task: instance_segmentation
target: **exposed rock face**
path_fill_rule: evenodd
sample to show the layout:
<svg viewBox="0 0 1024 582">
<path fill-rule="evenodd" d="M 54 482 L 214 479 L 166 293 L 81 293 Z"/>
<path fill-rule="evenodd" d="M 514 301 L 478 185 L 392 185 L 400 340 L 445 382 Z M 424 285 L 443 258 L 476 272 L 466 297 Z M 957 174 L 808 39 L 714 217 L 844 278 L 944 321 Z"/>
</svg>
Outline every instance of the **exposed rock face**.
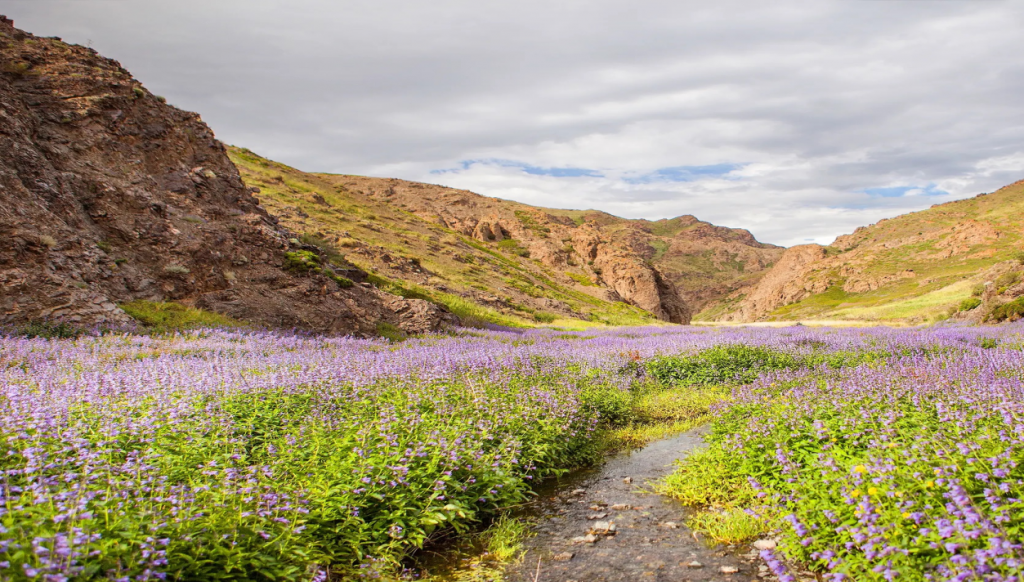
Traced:
<svg viewBox="0 0 1024 582">
<path fill-rule="evenodd" d="M 395 313 L 397 324 L 403 331 L 412 334 L 422 334 L 438 332 L 459 323 L 458 319 L 436 304 L 420 299 L 405 299 L 395 296 L 391 296 L 385 301 L 385 305 Z"/>
<path fill-rule="evenodd" d="M 581 227 L 575 231 L 572 241 L 574 249 L 593 267 L 596 274 L 616 295 L 654 314 L 660 319 L 675 323 L 689 323 L 692 314 L 678 293 L 674 285 L 665 278 L 659 271 L 636 260 L 636 256 L 608 242 L 595 227 Z"/>
<path fill-rule="evenodd" d="M 826 290 L 831 282 L 827 280 L 814 280 L 804 278 L 815 264 L 825 257 L 825 248 L 819 245 L 810 244 L 795 246 L 787 249 L 778 262 L 753 288 L 738 310 L 728 315 L 725 321 L 755 321 L 779 307 L 798 301 L 811 295 Z"/>
<path fill-rule="evenodd" d="M 833 308 L 837 310 L 856 304 L 856 295 L 886 289 L 886 295 L 872 297 L 872 306 L 887 297 L 904 300 L 959 284 L 961 290 L 951 289 L 947 313 L 956 312 L 965 280 L 986 281 L 1016 262 L 1017 254 L 1024 252 L 1024 231 L 1021 218 L 1024 214 L 1024 180 L 991 193 L 934 206 L 930 209 L 886 219 L 837 238 L 826 255 L 820 247 L 807 246 L 790 248 L 776 267 L 744 298 L 737 302 L 733 310 L 719 318 L 726 321 L 753 321 L 763 318 L 774 309 L 827 290 L 831 285 L 840 285 L 843 292 L 852 296 Z M 985 291 L 982 306 L 955 317 L 971 319 L 1014 296 L 1014 287 L 1000 293 Z M 828 312 L 812 307 L 811 315 L 828 316 Z M 925 323 L 919 319 L 907 322 Z"/>
<path fill-rule="evenodd" d="M 444 187 L 396 180 L 349 176 L 330 176 L 348 190 L 365 195 L 377 203 L 397 206 L 422 218 L 487 244 L 511 240 L 523 254 L 551 271 L 547 275 L 561 279 L 563 284 L 604 300 L 624 301 L 646 310 L 665 321 L 684 324 L 690 322 L 690 310 L 673 283 L 642 255 L 613 239 L 612 235 L 596 223 L 578 224 L 568 217 L 555 215 L 538 208 Z M 556 303 L 548 299 L 527 297 L 518 300 L 529 302 L 548 310 L 565 313 Z M 578 284 L 580 278 L 594 282 L 595 287 Z M 566 275 L 570 272 L 578 276 L 575 280 Z"/>
<path fill-rule="evenodd" d="M 44 318 L 64 319 L 83 324 L 117 323 L 128 319 L 117 303 L 136 299 L 184 301 L 260 324 L 342 333 L 371 334 L 380 320 L 418 330 L 452 320 L 447 314 L 429 313 L 420 306 L 359 285 L 346 289 L 319 273 L 293 274 L 282 269 L 285 253 L 298 247 L 246 188 L 220 142 L 196 114 L 178 110 L 149 93 L 116 62 L 99 56 L 93 50 L 27 34 L 0 16 L 0 218 L 0 323 L 11 324 Z"/>
<path fill-rule="evenodd" d="M 749 231 L 718 226 L 701 221 L 689 214 L 677 218 L 653 222 L 633 221 L 628 228 L 615 232 L 615 240 L 636 250 L 659 269 L 667 278 L 675 283 L 682 296 L 695 312 L 729 294 L 749 287 L 759 281 L 782 255 L 784 248 L 758 242 Z"/>
<path fill-rule="evenodd" d="M 980 305 L 968 310 L 960 311 L 953 315 L 954 319 L 971 323 L 982 323 L 991 320 L 990 316 L 995 308 L 1024 296 L 1024 264 L 1018 260 L 1010 260 L 997 263 L 984 271 L 976 279 L 976 287 L 980 287 L 981 293 L 975 291 L 972 295 L 981 301 Z M 1015 322 L 1020 317 L 1013 315 L 1007 319 Z"/>
</svg>

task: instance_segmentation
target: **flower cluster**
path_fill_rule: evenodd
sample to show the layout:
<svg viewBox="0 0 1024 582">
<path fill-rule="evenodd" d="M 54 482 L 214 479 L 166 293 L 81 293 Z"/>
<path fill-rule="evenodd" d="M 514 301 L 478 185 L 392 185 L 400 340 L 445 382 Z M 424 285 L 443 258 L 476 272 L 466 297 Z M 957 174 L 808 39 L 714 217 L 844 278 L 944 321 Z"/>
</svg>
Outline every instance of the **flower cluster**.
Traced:
<svg viewBox="0 0 1024 582">
<path fill-rule="evenodd" d="M 734 391 L 734 399 L 720 407 L 713 440 L 714 454 L 736 475 L 757 475 L 751 484 L 778 513 L 785 554 L 834 580 L 953 580 L 1018 581 L 1024 579 L 1024 361 L 1019 325 L 1000 329 L 939 328 L 917 332 L 920 337 L 882 359 L 843 369 L 816 368 L 763 376 L 757 382 Z M 773 570 L 782 567 L 776 556 L 767 557 Z"/>
</svg>

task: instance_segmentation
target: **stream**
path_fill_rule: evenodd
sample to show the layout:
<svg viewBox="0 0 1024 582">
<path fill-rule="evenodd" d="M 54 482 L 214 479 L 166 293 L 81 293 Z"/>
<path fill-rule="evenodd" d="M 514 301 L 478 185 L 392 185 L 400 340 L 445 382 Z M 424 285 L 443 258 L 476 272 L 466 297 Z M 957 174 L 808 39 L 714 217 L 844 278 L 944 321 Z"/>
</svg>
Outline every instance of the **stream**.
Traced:
<svg viewBox="0 0 1024 582">
<path fill-rule="evenodd" d="M 774 580 L 752 546 L 716 547 L 701 540 L 684 525 L 688 511 L 677 502 L 652 492 L 653 484 L 673 470 L 673 463 L 703 444 L 702 435 L 707 429 L 699 428 L 675 437 L 655 442 L 641 449 L 608 457 L 603 464 L 548 481 L 538 488 L 536 500 L 526 505 L 518 515 L 533 522 L 533 536 L 525 542 L 525 556 L 503 573 L 507 582 L 660 582 L 747 581 Z"/>
</svg>

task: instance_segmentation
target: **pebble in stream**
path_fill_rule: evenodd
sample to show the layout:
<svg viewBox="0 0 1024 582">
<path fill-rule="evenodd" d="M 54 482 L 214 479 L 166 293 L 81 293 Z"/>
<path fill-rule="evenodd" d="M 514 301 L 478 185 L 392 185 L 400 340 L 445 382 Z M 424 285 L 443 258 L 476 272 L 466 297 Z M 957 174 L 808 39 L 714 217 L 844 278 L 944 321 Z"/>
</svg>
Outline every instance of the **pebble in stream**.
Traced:
<svg viewBox="0 0 1024 582">
<path fill-rule="evenodd" d="M 672 463 L 703 443 L 700 429 L 675 438 L 655 443 L 639 451 L 610 458 L 603 466 L 574 475 L 568 484 L 563 480 L 559 487 L 563 491 L 572 487 L 567 494 L 541 490 L 541 499 L 534 503 L 531 511 L 539 520 L 535 536 L 528 541 L 524 559 L 506 575 L 512 582 L 720 582 L 738 582 L 771 580 L 753 548 L 745 547 L 750 553 L 741 555 L 709 547 L 695 538 L 692 531 L 681 525 L 685 520 L 685 511 L 679 504 L 650 491 L 650 483 L 672 471 Z"/>
</svg>

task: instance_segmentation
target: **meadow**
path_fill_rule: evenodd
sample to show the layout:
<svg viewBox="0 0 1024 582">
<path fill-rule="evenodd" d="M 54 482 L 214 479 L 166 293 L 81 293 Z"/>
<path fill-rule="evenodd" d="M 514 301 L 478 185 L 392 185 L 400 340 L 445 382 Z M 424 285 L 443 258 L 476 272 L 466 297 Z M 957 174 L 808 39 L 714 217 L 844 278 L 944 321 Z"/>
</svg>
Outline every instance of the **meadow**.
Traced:
<svg viewBox="0 0 1024 582">
<path fill-rule="evenodd" d="M 765 557 L 784 579 L 786 564 L 822 572 L 828 579 L 1019 580 L 1022 398 L 1021 326 L 995 328 L 863 329 L 650 327 L 567 332 L 554 330 L 463 330 L 453 335 L 410 339 L 400 343 L 240 330 L 203 330 L 161 335 L 113 334 L 56 339 L 0 337 L 0 578 L 20 580 L 321 580 L 395 574 L 411 552 L 431 542 L 474 533 L 530 497 L 533 483 L 600 460 L 602 453 L 711 421 L 710 448 L 689 459 L 663 486 L 665 493 L 702 508 L 694 525 L 707 533 L 722 528 L 723 516 L 737 515 L 747 537 L 777 533 L 784 542 Z"/>
</svg>

